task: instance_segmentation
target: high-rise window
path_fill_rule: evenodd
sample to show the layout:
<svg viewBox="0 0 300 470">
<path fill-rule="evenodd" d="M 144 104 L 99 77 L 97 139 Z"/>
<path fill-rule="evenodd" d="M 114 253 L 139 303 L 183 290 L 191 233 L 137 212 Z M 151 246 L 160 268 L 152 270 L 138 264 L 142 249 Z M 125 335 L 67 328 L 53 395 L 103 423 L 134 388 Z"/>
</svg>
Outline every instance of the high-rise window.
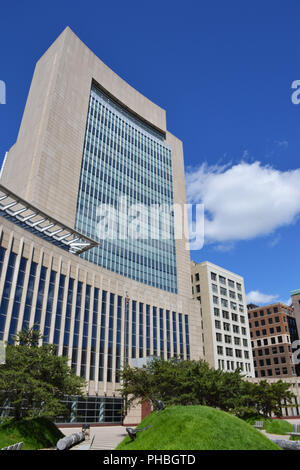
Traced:
<svg viewBox="0 0 300 470">
<path fill-rule="evenodd" d="M 90 362 L 90 380 L 95 380 L 95 376 L 96 354 L 97 334 L 98 314 L 99 292 L 99 288 L 95 288 L 94 290 L 93 311 L 92 322 L 91 341 Z M 117 343 L 117 349 L 118 347 L 118 341 Z"/>
<path fill-rule="evenodd" d="M 118 295 L 117 306 L 117 321 L 116 342 L 116 374 L 115 376 L 117 384 L 120 381 L 121 357 L 122 353 L 121 349 L 122 343 L 121 335 L 122 331 L 122 297 Z"/>
<path fill-rule="evenodd" d="M 13 306 L 9 332 L 9 336 L 8 341 L 13 342 L 12 336 L 18 332 L 16 331 L 19 315 L 20 310 L 23 287 L 27 263 L 27 259 L 21 257 L 16 287 Z"/>
<path fill-rule="evenodd" d="M 63 308 L 63 304 L 64 290 L 66 276 L 62 274 L 60 274 L 59 286 L 57 302 L 56 307 L 55 317 L 54 336 L 53 343 L 57 345 L 59 344 L 59 340 L 61 327 L 61 320 Z"/>
<path fill-rule="evenodd" d="M 104 377 L 104 366 L 105 346 L 105 342 L 106 320 L 106 310 L 107 296 L 107 292 L 103 290 L 102 293 L 101 315 L 101 324 L 100 335 L 99 366 L 99 372 L 98 379 L 99 381 L 103 381 Z"/>
<path fill-rule="evenodd" d="M 36 280 L 37 262 L 36 264 L 33 260 L 31 263 L 29 278 L 28 282 L 26 295 L 24 312 L 22 326 L 22 330 L 29 328 L 30 313 L 31 311 L 33 296 L 35 280 Z"/>
<path fill-rule="evenodd" d="M 186 347 L 186 351 L 187 359 L 190 359 L 190 349 L 189 332 L 189 322 L 188 315 L 184 315 L 185 321 L 185 329 Z"/>
<path fill-rule="evenodd" d="M 132 350 L 131 354 L 132 358 L 135 358 L 136 356 L 136 328 L 137 316 L 136 318 L 137 312 L 137 307 L 136 309 L 137 302 L 133 300 L 132 303 L 132 320 L 131 324 L 132 332 L 132 340 L 131 338 L 132 346 Z"/>
<path fill-rule="evenodd" d="M 159 319 L 160 337 L 160 356 L 163 360 L 164 358 L 164 321 L 163 310 L 161 307 L 159 310 Z"/>
<path fill-rule="evenodd" d="M 41 267 L 40 276 L 38 290 L 38 294 L 34 319 L 34 329 L 39 330 L 40 324 L 41 315 L 43 302 L 45 285 L 46 279 L 47 268 L 43 266 Z"/>
<path fill-rule="evenodd" d="M 68 287 L 67 302 L 66 309 L 66 313 L 64 329 L 63 353 L 64 356 L 68 356 L 69 345 L 70 335 L 71 315 L 72 315 L 73 294 L 74 290 L 74 279 L 70 278 L 69 277 Z"/>
<path fill-rule="evenodd" d="M 78 345 L 79 337 L 80 317 L 81 313 L 82 291 L 83 283 L 79 281 L 78 280 L 77 288 L 76 301 L 75 314 L 74 329 L 73 336 L 72 357 L 72 368 L 75 372 L 76 371 L 78 355 L 78 351 L 79 343 Z"/>
<path fill-rule="evenodd" d="M 144 304 L 140 302 L 139 305 L 139 357 L 143 357 L 144 355 L 144 330 L 143 332 L 144 324 Z"/>
<path fill-rule="evenodd" d="M 171 356 L 171 337 L 170 320 L 170 311 L 168 310 L 166 310 L 166 328 L 167 346 L 167 358 L 168 360 Z"/>
<path fill-rule="evenodd" d="M 91 287 L 90 285 L 86 285 L 86 289 L 84 303 L 84 319 L 83 324 L 82 341 L 81 364 L 81 368 L 80 375 L 86 378 L 86 374 L 87 370 L 86 366 L 87 364 L 87 359 L 88 337 L 88 333 L 90 317 L 90 303 L 91 291 Z"/>
<path fill-rule="evenodd" d="M 48 343 L 49 341 L 49 337 L 50 329 L 52 314 L 54 296 L 56 277 L 56 272 L 52 270 L 51 269 L 49 284 L 47 298 L 46 314 L 45 319 L 43 338 L 43 343 Z"/>
<path fill-rule="evenodd" d="M 111 382 L 112 380 L 113 356 L 113 340 L 114 318 L 114 310 L 115 294 L 111 293 L 110 292 L 109 310 L 109 314 L 108 335 L 108 341 L 107 362 L 107 382 Z"/>
</svg>

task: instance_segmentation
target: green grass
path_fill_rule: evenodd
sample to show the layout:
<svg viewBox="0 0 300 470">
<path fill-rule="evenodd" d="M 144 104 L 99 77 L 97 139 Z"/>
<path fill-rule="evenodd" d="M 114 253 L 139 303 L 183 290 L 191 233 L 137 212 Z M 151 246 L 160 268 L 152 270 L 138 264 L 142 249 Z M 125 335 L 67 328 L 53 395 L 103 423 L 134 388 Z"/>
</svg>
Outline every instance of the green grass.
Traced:
<svg viewBox="0 0 300 470">
<path fill-rule="evenodd" d="M 254 425 L 256 421 L 263 421 L 263 428 L 267 433 L 274 434 L 283 435 L 289 432 L 292 432 L 292 424 L 282 419 L 277 419 L 265 418 L 261 415 L 257 415 L 257 416 L 249 418 L 246 420 L 248 424 L 253 425 Z"/>
<path fill-rule="evenodd" d="M 269 420 L 264 420 L 264 424 L 263 429 L 265 429 L 267 433 L 274 434 L 284 435 L 289 432 L 292 432 L 292 424 L 284 420 L 278 419 L 267 419 Z"/>
<path fill-rule="evenodd" d="M 37 418 L 27 418 L 16 421 L 12 419 L 9 420 L 0 425 L 0 449 L 7 446 L 23 441 L 24 443 L 22 450 L 32 450 L 55 447 L 57 442 L 63 435 L 53 422 L 43 417 L 39 417 Z"/>
<path fill-rule="evenodd" d="M 131 441 L 128 436 L 117 446 L 116 450 L 279 450 L 279 448 L 260 432 L 244 421 L 230 414 L 210 407 L 200 406 L 173 406 L 168 408 L 157 414 L 155 412 L 145 418 L 138 427 L 143 427 L 151 424 L 150 428 L 137 434 L 136 441 Z"/>
<path fill-rule="evenodd" d="M 246 420 L 249 424 L 254 425 L 256 421 L 263 421 L 263 428 L 267 433 L 274 434 L 283 435 L 289 432 L 292 432 L 292 424 L 282 419 L 277 419 L 265 418 L 259 415 L 255 416 L 257 417 L 252 417 Z"/>
</svg>

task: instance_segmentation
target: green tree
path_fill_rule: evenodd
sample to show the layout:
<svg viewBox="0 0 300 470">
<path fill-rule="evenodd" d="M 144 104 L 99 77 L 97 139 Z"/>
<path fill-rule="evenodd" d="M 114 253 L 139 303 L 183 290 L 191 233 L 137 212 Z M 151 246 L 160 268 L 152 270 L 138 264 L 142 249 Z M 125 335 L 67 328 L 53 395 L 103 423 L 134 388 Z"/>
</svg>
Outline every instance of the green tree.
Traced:
<svg viewBox="0 0 300 470">
<path fill-rule="evenodd" d="M 203 360 L 196 361 L 182 360 L 174 358 L 167 361 L 160 359 L 154 359 L 142 368 L 132 368 L 128 365 L 121 371 L 122 385 L 122 393 L 129 407 L 133 401 L 143 402 L 149 399 L 153 400 L 157 398 L 162 400 L 168 405 L 205 405 L 221 409 L 235 414 L 240 417 L 245 418 L 259 413 L 269 417 L 272 413 L 280 414 L 281 404 L 284 400 L 290 401 L 293 395 L 289 390 L 289 385 L 281 381 L 273 384 L 263 381 L 256 383 L 245 380 L 238 369 L 233 372 L 225 372 L 219 369 L 211 368 L 208 363 Z"/>
<path fill-rule="evenodd" d="M 281 410 L 282 402 L 290 403 L 294 395 L 294 394 L 289 391 L 290 384 L 286 383 L 281 380 L 274 383 L 268 383 L 265 379 L 259 382 L 254 390 L 254 400 L 256 404 L 257 410 L 261 412 L 265 417 L 270 417 L 273 413 L 278 416 L 281 416 L 282 414 Z"/>
<path fill-rule="evenodd" d="M 55 416 L 60 414 L 64 414 L 68 411 L 61 401 L 65 396 L 83 395 L 83 389 L 85 385 L 84 379 L 75 375 L 68 365 L 66 357 L 57 356 L 55 353 L 55 346 L 49 344 L 38 346 L 41 337 L 40 333 L 33 328 L 18 333 L 14 338 L 15 344 L 8 344 L 6 350 L 6 363 L 0 366 L 0 404 L 2 405 L 7 398 L 14 411 L 14 418 L 18 420 L 23 415 L 33 416 L 38 415 Z"/>
</svg>

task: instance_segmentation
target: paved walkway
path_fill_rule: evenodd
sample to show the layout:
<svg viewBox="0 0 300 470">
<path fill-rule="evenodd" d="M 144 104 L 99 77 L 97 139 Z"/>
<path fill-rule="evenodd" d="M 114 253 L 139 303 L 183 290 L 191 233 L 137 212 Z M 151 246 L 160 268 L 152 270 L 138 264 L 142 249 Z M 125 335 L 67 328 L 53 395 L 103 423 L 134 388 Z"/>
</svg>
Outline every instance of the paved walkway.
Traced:
<svg viewBox="0 0 300 470">
<path fill-rule="evenodd" d="M 128 435 L 124 426 L 107 426 L 99 427 L 95 426 L 90 428 L 90 439 L 86 440 L 79 444 L 73 447 L 71 450 L 88 450 L 93 439 L 92 447 L 90 450 L 112 450 Z M 73 433 L 81 431 L 81 427 L 76 428 L 72 427 L 73 428 L 60 428 L 61 432 L 65 435 L 69 435 Z"/>
<path fill-rule="evenodd" d="M 266 433 L 266 431 L 264 430 L 260 431 L 265 434 L 269 439 L 279 439 L 288 440 L 290 439 L 290 435 L 287 434 L 283 435 L 274 434 Z M 287 421 L 292 424 L 300 424 L 300 419 L 291 419 L 284 417 L 283 416 L 283 420 Z"/>
<path fill-rule="evenodd" d="M 262 433 L 267 437 L 272 440 L 272 439 L 276 439 L 289 440 L 290 438 L 290 436 L 286 434 L 284 435 L 272 434 L 268 433 L 264 430 L 261 430 Z"/>
<path fill-rule="evenodd" d="M 291 419 L 283 417 L 284 420 L 290 422 L 292 424 L 300 424 L 300 419 L 296 418 L 295 419 Z"/>
</svg>

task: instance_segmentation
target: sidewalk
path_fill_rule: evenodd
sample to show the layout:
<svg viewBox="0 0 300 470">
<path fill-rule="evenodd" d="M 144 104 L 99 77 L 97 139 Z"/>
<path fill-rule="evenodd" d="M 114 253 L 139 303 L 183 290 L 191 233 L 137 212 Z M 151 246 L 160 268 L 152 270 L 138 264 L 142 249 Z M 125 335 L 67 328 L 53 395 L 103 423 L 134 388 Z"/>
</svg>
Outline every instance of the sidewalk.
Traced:
<svg viewBox="0 0 300 470">
<path fill-rule="evenodd" d="M 128 435 L 124 426 L 96 426 L 90 428 L 90 439 L 86 440 L 70 449 L 73 450 L 88 450 L 93 439 L 92 447 L 90 450 L 112 450 Z M 69 435 L 81 431 L 81 427 L 76 428 L 72 427 L 73 428 L 60 428 L 61 432 L 65 435 Z"/>
<path fill-rule="evenodd" d="M 272 440 L 275 439 L 289 440 L 290 438 L 290 436 L 286 434 L 284 435 L 272 434 L 268 433 L 264 430 L 261 430 L 262 433 L 267 437 Z"/>
</svg>

